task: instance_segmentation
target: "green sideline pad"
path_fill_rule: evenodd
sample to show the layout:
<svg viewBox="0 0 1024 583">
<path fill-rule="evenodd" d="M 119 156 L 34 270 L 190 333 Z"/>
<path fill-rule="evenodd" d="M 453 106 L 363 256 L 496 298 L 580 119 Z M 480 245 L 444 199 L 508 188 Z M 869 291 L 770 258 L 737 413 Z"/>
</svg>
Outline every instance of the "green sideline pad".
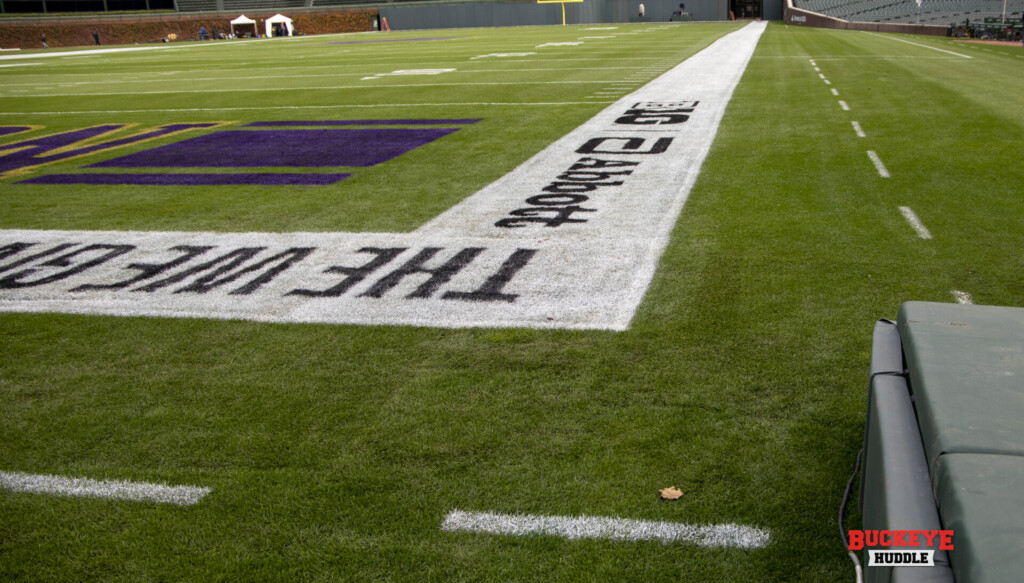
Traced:
<svg viewBox="0 0 1024 583">
<path fill-rule="evenodd" d="M 933 477 L 937 485 L 935 493 L 945 528 L 954 530 L 954 549 L 950 552 L 953 571 L 958 582 L 1004 582 L 1021 581 L 1024 573 L 1024 457 L 1016 456 L 968 454 L 946 454 L 941 457 L 933 471 Z"/>
<path fill-rule="evenodd" d="M 903 375 L 905 367 L 900 338 L 896 324 L 886 320 L 876 322 L 872 340 L 871 376 L 864 446 L 865 455 L 860 494 L 863 528 L 871 530 L 900 530 L 921 529 L 934 530 L 942 528 L 939 515 L 932 492 L 929 471 L 907 382 Z M 948 554 L 942 550 L 936 550 L 934 568 L 906 567 L 870 567 L 864 573 L 866 583 L 953 583 L 954 579 Z"/>
<path fill-rule="evenodd" d="M 957 581 L 1018 581 L 1024 569 L 1024 458 L 1024 346 L 1024 309 L 911 302 L 900 307 L 898 325 L 922 438 L 931 475 L 932 487 L 944 528 L 955 530 L 951 561 Z"/>
<path fill-rule="evenodd" d="M 900 307 L 898 323 L 923 441 L 934 484 L 936 462 L 941 455 L 949 453 L 980 453 L 1024 456 L 1024 313 L 1024 309 L 1014 308 L 915 302 L 907 302 Z"/>
</svg>

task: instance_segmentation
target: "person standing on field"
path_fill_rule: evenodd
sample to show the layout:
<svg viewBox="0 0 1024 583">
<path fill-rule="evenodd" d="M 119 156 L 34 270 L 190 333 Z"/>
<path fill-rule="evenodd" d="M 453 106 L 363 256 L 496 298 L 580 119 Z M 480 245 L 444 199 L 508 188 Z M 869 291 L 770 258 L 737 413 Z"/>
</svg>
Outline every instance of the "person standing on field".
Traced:
<svg viewBox="0 0 1024 583">
<path fill-rule="evenodd" d="M 99 46 L 101 45 L 98 31 L 94 30 L 92 33 L 95 43 L 95 45 Z"/>
<path fill-rule="evenodd" d="M 40 35 L 40 39 L 42 43 L 42 45 L 44 49 L 48 48 L 46 33 Z"/>
</svg>

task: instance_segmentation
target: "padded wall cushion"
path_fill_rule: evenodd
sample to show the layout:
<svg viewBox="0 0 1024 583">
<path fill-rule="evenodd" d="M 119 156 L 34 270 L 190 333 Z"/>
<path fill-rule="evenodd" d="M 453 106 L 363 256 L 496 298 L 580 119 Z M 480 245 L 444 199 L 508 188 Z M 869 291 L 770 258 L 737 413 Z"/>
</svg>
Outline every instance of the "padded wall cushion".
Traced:
<svg viewBox="0 0 1024 583">
<path fill-rule="evenodd" d="M 953 548 L 950 558 L 957 582 L 1009 582 L 1024 581 L 1024 457 L 999 455 L 969 454 L 946 454 L 941 457 L 933 475 L 937 483 L 936 496 L 945 529 L 954 529 Z"/>
<path fill-rule="evenodd" d="M 900 307 L 898 324 L 910 377 L 909 385 L 915 404 L 923 442 L 935 486 L 935 463 L 943 453 L 980 453 L 1024 455 L 1024 309 L 1014 308 L 916 302 L 909 302 Z"/>
<path fill-rule="evenodd" d="M 940 519 L 932 491 L 924 453 L 905 379 L 899 376 L 879 375 L 872 378 L 869 396 L 868 415 L 869 421 L 865 436 L 865 455 L 861 489 L 862 519 L 863 529 L 882 530 L 940 529 Z M 937 551 L 935 557 L 936 568 L 906 568 L 872 567 L 865 572 L 867 583 L 886 583 L 897 580 L 909 583 L 942 582 L 951 583 L 953 579 L 949 566 L 949 557 L 944 551 Z"/>
</svg>

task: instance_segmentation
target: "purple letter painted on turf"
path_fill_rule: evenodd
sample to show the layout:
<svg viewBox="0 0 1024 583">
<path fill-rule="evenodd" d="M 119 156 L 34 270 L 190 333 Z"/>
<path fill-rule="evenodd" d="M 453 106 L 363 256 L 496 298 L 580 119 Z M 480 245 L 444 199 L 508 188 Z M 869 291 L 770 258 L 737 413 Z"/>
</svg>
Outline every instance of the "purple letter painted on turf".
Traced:
<svg viewBox="0 0 1024 583">
<path fill-rule="evenodd" d="M 0 127 L 0 136 L 3 136 L 12 134 L 17 133 L 31 129 L 30 127 L 24 126 L 13 126 L 11 127 Z"/>
<path fill-rule="evenodd" d="M 483 118 L 472 118 L 470 119 L 397 119 L 389 120 L 385 119 L 375 120 L 338 120 L 316 121 L 265 121 L 249 123 L 244 127 L 282 127 L 305 126 L 309 127 L 320 126 L 345 126 L 356 125 L 361 126 L 384 125 L 467 125 L 479 122 Z"/>
<path fill-rule="evenodd" d="M 332 184 L 350 176 L 349 174 L 336 174 L 310 173 L 304 174 L 262 173 L 250 173 L 228 174 L 62 174 L 46 175 L 23 181 L 18 184 L 75 184 L 98 185 L 263 185 L 271 186 L 292 185 L 308 185 L 315 186 Z"/>
<path fill-rule="evenodd" d="M 143 167 L 322 167 L 344 166 L 365 167 L 379 164 L 456 131 L 456 129 L 439 128 L 435 129 L 384 129 L 227 131 L 217 132 L 92 165 L 98 167 L 136 168 Z"/>
<path fill-rule="evenodd" d="M 4 148 L 25 148 L 0 157 L 0 175 L 12 171 L 37 165 L 83 155 L 105 149 L 116 147 L 162 136 L 183 130 L 210 127 L 218 124 L 200 123 L 198 124 L 174 124 L 163 126 L 142 134 L 62 152 L 57 154 L 50 154 L 55 150 L 73 145 L 77 142 L 96 137 L 125 126 L 119 124 L 103 125 L 5 145 Z"/>
</svg>

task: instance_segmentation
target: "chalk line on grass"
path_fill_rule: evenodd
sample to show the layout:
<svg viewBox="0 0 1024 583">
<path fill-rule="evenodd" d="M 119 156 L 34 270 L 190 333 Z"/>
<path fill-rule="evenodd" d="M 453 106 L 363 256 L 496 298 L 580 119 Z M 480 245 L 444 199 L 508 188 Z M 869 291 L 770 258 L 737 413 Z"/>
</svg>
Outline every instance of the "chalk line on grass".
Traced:
<svg viewBox="0 0 1024 583">
<path fill-rule="evenodd" d="M 446 518 L 440 528 L 448 532 L 468 532 L 515 536 L 544 535 L 565 538 L 570 540 L 587 539 L 607 539 L 619 541 L 659 541 L 665 543 L 690 543 L 705 547 L 732 547 L 746 549 L 757 549 L 765 547 L 770 542 L 770 531 L 764 529 L 733 524 L 713 525 L 699 525 L 605 517 L 516 515 L 454 510 Z"/>
<path fill-rule="evenodd" d="M 515 86 L 538 85 L 576 85 L 599 84 L 606 85 L 612 81 L 606 80 L 562 80 L 558 81 L 487 82 L 418 83 L 405 84 L 344 85 L 340 86 L 292 87 L 275 88 L 271 87 L 224 89 L 199 89 L 109 92 L 57 93 L 26 94 L 6 97 L 24 98 L 81 97 L 85 98 L 103 96 L 182 94 L 254 92 L 258 93 L 275 92 L 337 90 L 370 90 L 402 88 L 452 87 L 475 86 Z M 363 77 L 361 80 L 374 80 L 383 78 L 379 76 Z M 6 96 L 0 95 L 0 99 Z"/>
<path fill-rule="evenodd" d="M 920 47 L 965 58 L 966 59 L 973 59 L 973 57 L 952 51 L 947 50 L 898 38 L 892 36 L 879 34 L 866 31 L 862 31 L 866 34 L 879 37 Z"/>
<path fill-rule="evenodd" d="M 0 488 L 17 493 L 38 493 L 62 496 L 102 498 L 143 502 L 151 502 L 173 504 L 183 506 L 193 505 L 197 503 L 210 492 L 210 488 L 190 486 L 170 486 L 162 484 L 122 481 L 100 481 L 84 478 L 77 478 L 49 475 L 36 475 L 14 472 L 0 472 Z"/>
<path fill-rule="evenodd" d="M 900 206 L 899 209 L 901 213 L 920 238 L 927 240 L 932 238 L 930 231 L 926 228 L 922 222 L 911 208 L 906 206 Z"/>
<path fill-rule="evenodd" d="M 852 121 L 851 124 L 857 136 L 861 138 L 865 138 L 866 134 L 863 130 L 860 124 L 856 121 Z"/>
<path fill-rule="evenodd" d="M 877 171 L 881 177 L 886 178 L 890 178 L 891 176 L 889 172 L 877 153 L 872 150 L 868 150 L 867 153 L 868 156 L 876 168 Z"/>
<path fill-rule="evenodd" d="M 43 111 L 25 112 L 6 112 L 0 111 L 0 116 L 49 115 L 83 115 L 106 114 L 144 113 L 158 112 L 169 113 L 181 113 L 223 111 L 258 111 L 281 110 L 286 111 L 350 109 L 404 108 L 417 107 L 490 106 L 549 106 L 590 105 L 584 101 L 573 101 L 555 102 L 545 101 L 543 102 L 432 102 L 389 104 L 340 104 L 324 105 L 290 106 L 215 107 L 193 108 L 167 108 L 120 110 Z"/>
<path fill-rule="evenodd" d="M 724 37 L 646 85 L 619 100 L 524 163 L 411 233 L 227 233 L 0 230 L 0 311 L 237 319 L 260 321 L 448 327 L 516 327 L 626 330 L 650 283 L 673 228 L 711 146 L 722 116 L 766 25 L 757 21 Z"/>
<path fill-rule="evenodd" d="M 850 108 L 848 104 L 843 100 L 839 100 L 838 102 L 841 108 L 845 111 L 850 111 Z"/>
<path fill-rule="evenodd" d="M 963 291 L 957 290 L 952 290 L 951 293 L 959 304 L 966 305 L 973 305 L 973 298 L 971 294 Z"/>
</svg>

